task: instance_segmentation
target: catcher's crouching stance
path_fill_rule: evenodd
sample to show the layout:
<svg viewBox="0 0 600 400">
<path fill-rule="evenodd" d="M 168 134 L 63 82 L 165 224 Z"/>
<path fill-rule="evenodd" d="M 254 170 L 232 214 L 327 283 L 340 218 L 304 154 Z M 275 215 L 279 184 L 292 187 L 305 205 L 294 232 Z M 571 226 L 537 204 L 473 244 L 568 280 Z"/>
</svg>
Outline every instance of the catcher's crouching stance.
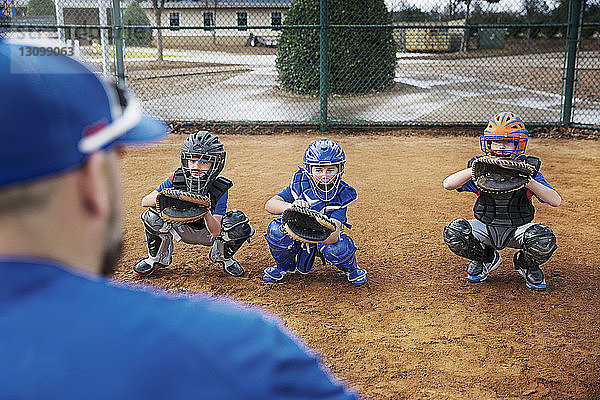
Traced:
<svg viewBox="0 0 600 400">
<path fill-rule="evenodd" d="M 152 273 L 156 268 L 168 266 L 172 262 L 173 246 L 173 239 L 190 244 L 199 244 L 212 247 L 208 256 L 212 262 L 220 262 L 227 273 L 236 277 L 245 274 L 243 269 L 233 256 L 242 245 L 255 233 L 244 212 L 236 210 L 227 211 L 228 189 L 234 185 L 230 180 L 219 176 L 224 167 L 226 154 L 225 150 L 217 137 L 206 131 L 200 131 L 191 135 L 185 140 L 181 152 L 181 166 L 155 190 L 142 199 L 142 206 L 149 207 L 141 216 L 145 229 L 149 257 L 134 265 L 134 273 L 139 276 L 146 276 Z"/>
<path fill-rule="evenodd" d="M 269 224 L 265 236 L 276 265 L 265 269 L 263 280 L 270 282 L 281 282 L 285 276 L 298 272 L 305 274 L 310 273 L 317 255 L 325 262 L 329 262 L 345 273 L 348 280 L 357 287 L 367 282 L 365 270 L 358 267 L 355 255 L 356 247 L 352 239 L 341 229 L 342 224 L 347 226 L 346 207 L 357 199 L 356 191 L 341 179 L 345 166 L 345 154 L 338 144 L 330 140 L 319 140 L 310 144 L 304 153 L 304 168 L 300 168 L 294 175 L 290 184 L 282 191 L 266 202 L 265 209 L 270 213 L 282 216 L 275 219 Z"/>
<path fill-rule="evenodd" d="M 547 182 L 539 170 L 541 163 L 539 158 L 524 155 L 529 134 L 520 118 L 511 113 L 504 112 L 496 115 L 491 119 L 480 140 L 481 149 L 486 155 L 472 158 L 468 164 L 468 168 L 454 173 L 445 179 L 443 185 L 447 190 L 467 191 L 476 193 L 478 197 L 473 210 L 475 219 L 455 219 L 443 230 L 443 239 L 453 253 L 471 260 L 467 267 L 467 281 L 472 282 L 480 282 L 486 279 L 489 273 L 497 268 L 503 262 L 498 251 L 506 247 L 519 248 L 513 257 L 514 267 L 525 279 L 527 287 L 533 290 L 542 291 L 546 289 L 546 282 L 540 265 L 549 260 L 556 248 L 556 237 L 549 227 L 532 222 L 534 217 L 534 207 L 531 199 L 534 195 L 539 200 L 552 206 L 559 206 L 562 198 Z"/>
</svg>

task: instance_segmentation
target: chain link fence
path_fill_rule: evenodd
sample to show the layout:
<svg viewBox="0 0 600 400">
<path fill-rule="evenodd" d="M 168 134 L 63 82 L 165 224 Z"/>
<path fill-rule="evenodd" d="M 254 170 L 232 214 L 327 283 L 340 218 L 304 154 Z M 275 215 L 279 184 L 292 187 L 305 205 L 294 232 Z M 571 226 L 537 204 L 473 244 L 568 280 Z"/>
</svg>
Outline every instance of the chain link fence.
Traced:
<svg viewBox="0 0 600 400">
<path fill-rule="evenodd" d="M 600 0 L 438 0 L 429 2 L 406 0 L 367 0 L 360 2 L 345 0 L 142 0 L 0 0 L 0 30 L 9 40 L 19 43 L 42 41 L 48 49 L 65 49 L 130 86 L 142 101 L 146 111 L 166 120 L 232 123 L 341 125 L 482 124 L 497 112 L 511 110 L 532 125 L 564 125 L 600 129 Z"/>
</svg>

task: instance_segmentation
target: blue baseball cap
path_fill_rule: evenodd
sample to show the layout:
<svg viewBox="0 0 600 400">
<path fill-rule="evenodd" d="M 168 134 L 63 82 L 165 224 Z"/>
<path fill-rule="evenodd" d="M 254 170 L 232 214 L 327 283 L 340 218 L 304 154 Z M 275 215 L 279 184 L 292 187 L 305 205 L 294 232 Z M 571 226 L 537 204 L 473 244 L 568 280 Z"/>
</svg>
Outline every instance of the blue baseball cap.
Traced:
<svg viewBox="0 0 600 400">
<path fill-rule="evenodd" d="M 82 164 L 91 153 L 118 145 L 140 144 L 161 139 L 167 135 L 168 129 L 165 123 L 144 115 L 137 99 L 126 90 L 98 75 L 85 65 L 72 58 L 60 55 L 25 55 L 20 46 L 0 41 L 0 111 L 2 116 L 0 132 L 0 187 L 27 181 L 73 169 Z"/>
</svg>

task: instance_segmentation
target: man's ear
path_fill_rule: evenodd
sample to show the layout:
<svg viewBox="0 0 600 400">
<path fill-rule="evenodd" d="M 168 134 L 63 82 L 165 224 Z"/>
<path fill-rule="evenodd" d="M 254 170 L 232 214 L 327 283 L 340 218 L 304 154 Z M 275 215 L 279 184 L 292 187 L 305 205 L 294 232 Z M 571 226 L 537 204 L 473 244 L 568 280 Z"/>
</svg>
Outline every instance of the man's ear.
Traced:
<svg viewBox="0 0 600 400">
<path fill-rule="evenodd" d="M 84 209 L 88 212 L 95 216 L 101 216 L 108 215 L 110 208 L 108 181 L 105 165 L 106 161 L 106 154 L 102 151 L 98 151 L 91 154 L 80 169 L 80 178 L 79 187 Z"/>
</svg>

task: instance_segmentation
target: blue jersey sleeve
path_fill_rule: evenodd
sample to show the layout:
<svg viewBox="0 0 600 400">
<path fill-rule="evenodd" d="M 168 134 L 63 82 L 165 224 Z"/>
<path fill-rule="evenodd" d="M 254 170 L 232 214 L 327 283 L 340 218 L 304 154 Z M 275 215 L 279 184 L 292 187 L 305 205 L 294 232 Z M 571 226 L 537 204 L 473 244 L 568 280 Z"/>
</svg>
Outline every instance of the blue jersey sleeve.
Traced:
<svg viewBox="0 0 600 400">
<path fill-rule="evenodd" d="M 156 191 L 160 192 L 165 189 L 170 188 L 172 188 L 172 183 L 170 178 L 166 178 L 156 189 Z"/>
<path fill-rule="evenodd" d="M 278 192 L 278 196 L 282 198 L 285 201 L 289 203 L 293 203 L 294 199 L 294 198 L 292 194 L 291 184 L 290 184 L 279 193 Z"/>
<path fill-rule="evenodd" d="M 225 215 L 227 210 L 228 196 L 228 191 L 226 191 L 219 199 L 216 204 L 214 210 L 213 215 Z"/>
<path fill-rule="evenodd" d="M 475 185 L 473 181 L 474 180 L 469 180 L 468 182 L 464 184 L 460 187 L 456 189 L 459 192 L 465 192 L 479 193 L 479 190 Z"/>
<path fill-rule="evenodd" d="M 553 189 L 551 185 L 546 181 L 542 173 L 538 171 L 538 172 L 534 178 L 534 180 L 543 185 L 551 189 Z M 536 197 L 536 199 L 542 203 L 547 203 L 542 200 L 534 193 L 531 191 L 529 191 L 532 195 Z"/>
</svg>

